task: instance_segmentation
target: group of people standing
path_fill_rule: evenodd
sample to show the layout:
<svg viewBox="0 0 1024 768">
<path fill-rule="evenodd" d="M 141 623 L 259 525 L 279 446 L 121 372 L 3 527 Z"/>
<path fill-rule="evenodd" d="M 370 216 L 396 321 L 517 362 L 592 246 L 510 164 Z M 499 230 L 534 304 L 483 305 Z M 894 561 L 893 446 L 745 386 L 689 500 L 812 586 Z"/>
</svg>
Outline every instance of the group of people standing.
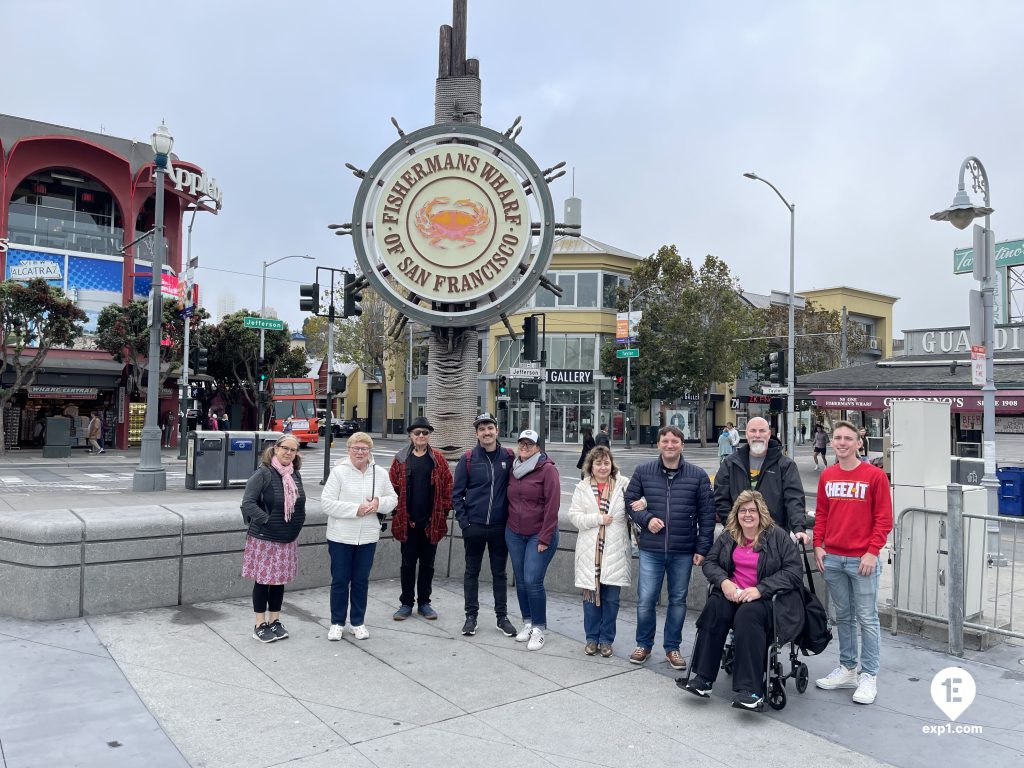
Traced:
<svg viewBox="0 0 1024 768">
<path fill-rule="evenodd" d="M 711 586 L 691 661 L 690 692 L 708 698 L 716 679 L 726 635 L 734 631 L 733 704 L 742 709 L 760 709 L 764 694 L 764 660 L 771 637 L 773 595 L 783 612 L 779 630 L 793 637 L 802 623 L 802 605 L 794 605 L 802 579 L 797 543 L 808 544 L 803 486 L 795 463 L 772 438 L 767 420 L 753 417 L 746 425 L 746 445 L 732 445 L 712 483 L 704 469 L 683 459 L 684 436 L 678 427 L 662 426 L 657 436 L 658 458 L 638 466 L 631 477 L 623 477 L 607 444 L 597 441 L 581 458 L 582 478 L 574 489 L 567 518 L 578 530 L 574 559 L 574 583 L 582 592 L 586 655 L 612 656 L 622 587 L 630 586 L 634 549 L 638 559 L 636 636 L 629 662 L 643 665 L 651 655 L 656 635 L 656 606 L 666 580 L 669 594 L 661 643 L 669 666 L 680 671 L 688 667 L 680 649 L 692 567 L 701 567 Z M 443 454 L 429 444 L 433 426 L 422 416 L 408 426 L 410 442 L 396 454 L 388 471 L 373 462 L 373 439 L 362 431 L 347 439 L 348 455 L 333 468 L 322 495 L 331 565 L 329 641 L 341 640 L 346 625 L 358 641 L 370 637 L 365 621 L 370 571 L 385 516 L 394 512 L 390 528 L 401 547 L 401 592 L 393 620 L 439 618 L 430 601 L 437 545 L 448 532 L 449 509 L 461 529 L 465 555 L 463 635 L 475 635 L 479 625 L 479 577 L 486 551 L 491 574 L 496 629 L 534 651 L 544 647 L 547 624 L 545 576 L 559 543 L 560 474 L 531 428 L 519 433 L 515 452 L 499 443 L 496 419 L 484 412 L 474 422 L 477 444 L 460 457 L 453 474 Z M 862 437 L 851 423 L 837 422 L 831 439 L 839 461 L 820 475 L 813 538 L 815 560 L 826 581 L 835 610 L 840 646 L 840 667 L 816 683 L 822 689 L 855 688 L 854 702 L 875 701 L 880 633 L 876 605 L 880 552 L 893 521 L 885 473 L 858 458 Z M 242 576 L 253 579 L 254 638 L 266 643 L 288 637 L 279 617 L 284 588 L 297 574 L 296 540 L 306 512 L 295 436 L 286 433 L 270 448 L 247 486 L 241 507 L 248 526 Z M 522 625 L 517 629 L 508 616 L 506 563 L 511 559 Z M 725 527 L 715 540 L 716 521 Z"/>
</svg>

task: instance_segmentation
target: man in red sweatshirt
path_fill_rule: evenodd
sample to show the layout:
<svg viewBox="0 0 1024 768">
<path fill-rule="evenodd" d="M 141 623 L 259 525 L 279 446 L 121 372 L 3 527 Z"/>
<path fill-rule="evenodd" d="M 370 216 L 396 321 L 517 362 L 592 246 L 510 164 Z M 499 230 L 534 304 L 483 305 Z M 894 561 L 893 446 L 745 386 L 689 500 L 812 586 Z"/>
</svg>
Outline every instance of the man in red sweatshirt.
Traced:
<svg viewBox="0 0 1024 768">
<path fill-rule="evenodd" d="M 883 470 L 859 459 L 858 451 L 862 440 L 856 427 L 848 421 L 839 421 L 834 425 L 831 442 L 838 462 L 823 471 L 818 484 L 814 532 L 815 555 L 819 570 L 823 575 L 835 610 L 840 652 L 840 665 L 827 676 L 816 680 L 817 687 L 828 690 L 854 687 L 853 702 L 871 704 L 876 698 L 880 648 L 880 628 L 877 607 L 878 580 L 881 569 L 878 556 L 893 525 L 893 514 L 889 483 Z M 860 674 L 857 673 L 858 627 L 860 632 Z"/>
</svg>

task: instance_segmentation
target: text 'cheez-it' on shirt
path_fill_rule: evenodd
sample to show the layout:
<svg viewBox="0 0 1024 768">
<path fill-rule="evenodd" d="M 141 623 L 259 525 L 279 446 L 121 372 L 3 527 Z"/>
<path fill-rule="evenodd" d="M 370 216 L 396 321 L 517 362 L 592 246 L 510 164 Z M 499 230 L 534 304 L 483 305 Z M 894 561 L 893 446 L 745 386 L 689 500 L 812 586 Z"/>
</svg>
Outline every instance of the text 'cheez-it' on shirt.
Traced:
<svg viewBox="0 0 1024 768">
<path fill-rule="evenodd" d="M 860 557 L 866 553 L 878 555 L 893 525 L 892 499 L 887 477 L 882 470 L 866 462 L 860 462 L 853 470 L 844 470 L 838 465 L 829 466 L 819 477 L 815 515 L 814 538 L 815 547 L 823 547 L 827 553 L 850 557 Z"/>
</svg>

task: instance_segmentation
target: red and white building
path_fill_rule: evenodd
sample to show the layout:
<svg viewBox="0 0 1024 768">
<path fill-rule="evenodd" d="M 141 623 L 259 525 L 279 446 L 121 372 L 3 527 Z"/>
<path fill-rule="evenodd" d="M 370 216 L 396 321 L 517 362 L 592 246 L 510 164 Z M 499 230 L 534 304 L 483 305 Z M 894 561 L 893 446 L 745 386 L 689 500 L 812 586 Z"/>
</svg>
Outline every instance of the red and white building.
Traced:
<svg viewBox="0 0 1024 768">
<path fill-rule="evenodd" d="M 152 237 L 127 247 L 154 226 L 155 198 L 153 152 L 148 140 L 137 141 L 0 114 L 0 273 L 6 281 L 43 277 L 66 292 L 88 316 L 85 336 L 74 349 L 51 350 L 32 387 L 16 394 L 4 416 L 8 445 L 32 445 L 36 433 L 35 422 L 47 415 L 78 415 L 76 427 L 92 408 L 103 413 L 106 444 L 121 448 L 138 441 L 145 412 L 145 398 L 129 391 L 123 366 L 95 348 L 90 337 L 103 306 L 147 298 L 150 290 Z M 199 166 L 172 156 L 165 187 L 165 272 L 175 276 L 182 268 L 185 213 L 196 209 L 216 213 L 220 206 L 220 191 Z M 179 413 L 176 381 L 161 383 L 160 412 Z"/>
</svg>

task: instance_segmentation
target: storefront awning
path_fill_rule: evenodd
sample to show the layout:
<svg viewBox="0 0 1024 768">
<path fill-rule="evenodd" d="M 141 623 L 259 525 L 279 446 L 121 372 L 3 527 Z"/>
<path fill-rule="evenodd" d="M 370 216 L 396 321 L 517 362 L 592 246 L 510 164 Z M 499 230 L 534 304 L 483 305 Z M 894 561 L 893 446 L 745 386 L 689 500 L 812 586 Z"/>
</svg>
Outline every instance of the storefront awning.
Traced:
<svg viewBox="0 0 1024 768">
<path fill-rule="evenodd" d="M 884 410 L 897 400 L 948 402 L 952 412 L 983 412 L 983 396 L 979 389 L 971 390 L 903 390 L 897 391 L 875 390 L 816 390 L 811 392 L 817 407 L 829 409 L 860 410 Z M 995 398 L 996 414 L 1017 414 L 1024 413 L 1024 390 L 1015 389 L 1011 390 L 997 390 Z"/>
</svg>

